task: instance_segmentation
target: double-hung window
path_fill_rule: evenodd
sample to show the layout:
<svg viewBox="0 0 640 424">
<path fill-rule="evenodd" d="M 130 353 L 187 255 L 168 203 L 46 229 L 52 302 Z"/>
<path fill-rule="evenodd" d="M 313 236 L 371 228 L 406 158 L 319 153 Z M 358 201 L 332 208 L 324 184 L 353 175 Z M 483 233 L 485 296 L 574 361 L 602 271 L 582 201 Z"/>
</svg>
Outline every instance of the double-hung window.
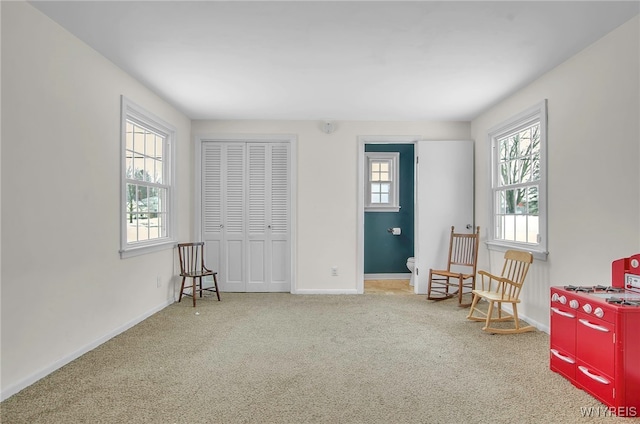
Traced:
<svg viewBox="0 0 640 424">
<path fill-rule="evenodd" d="M 399 181 L 398 172 L 399 152 L 366 152 L 367 180 L 366 207 L 365 211 L 394 212 L 399 211 Z"/>
<path fill-rule="evenodd" d="M 547 249 L 546 188 L 547 184 L 546 167 L 546 123 L 547 117 L 546 100 L 495 127 L 489 131 L 489 140 L 491 144 L 491 227 L 488 242 L 489 248 L 500 250 L 513 248 L 531 251 L 538 259 L 546 259 Z"/>
<path fill-rule="evenodd" d="M 122 102 L 122 141 L 122 170 L 121 177 L 122 183 L 121 208 L 121 256 L 126 257 L 173 246 L 173 212 L 172 203 L 174 183 L 172 165 L 175 128 L 123 97 Z"/>
</svg>

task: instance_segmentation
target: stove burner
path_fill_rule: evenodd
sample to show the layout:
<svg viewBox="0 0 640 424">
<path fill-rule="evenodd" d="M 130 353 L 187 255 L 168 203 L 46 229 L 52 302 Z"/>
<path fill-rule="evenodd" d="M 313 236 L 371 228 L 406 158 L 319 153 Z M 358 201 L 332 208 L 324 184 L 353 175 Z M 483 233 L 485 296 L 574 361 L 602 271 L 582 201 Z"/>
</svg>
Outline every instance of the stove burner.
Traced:
<svg viewBox="0 0 640 424">
<path fill-rule="evenodd" d="M 581 292 L 589 293 L 590 292 L 594 292 L 593 287 L 583 286 L 579 286 L 567 285 L 569 286 L 564 286 L 564 289 L 568 291 Z"/>
<path fill-rule="evenodd" d="M 577 286 L 570 285 L 562 287 L 568 291 L 588 293 L 602 292 L 613 293 L 620 293 L 625 291 L 625 289 L 621 287 L 616 287 L 600 285 L 590 286 Z"/>
<path fill-rule="evenodd" d="M 624 306 L 634 306 L 639 307 L 640 305 L 640 300 L 633 300 L 623 299 L 615 297 L 611 297 L 606 299 L 606 302 L 609 303 Z"/>
</svg>

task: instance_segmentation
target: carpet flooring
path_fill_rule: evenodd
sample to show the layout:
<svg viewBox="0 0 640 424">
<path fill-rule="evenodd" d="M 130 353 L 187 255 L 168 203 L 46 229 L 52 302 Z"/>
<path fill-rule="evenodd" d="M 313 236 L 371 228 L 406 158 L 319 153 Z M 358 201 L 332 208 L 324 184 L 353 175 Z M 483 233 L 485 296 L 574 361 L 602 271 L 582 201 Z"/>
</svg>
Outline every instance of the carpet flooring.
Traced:
<svg viewBox="0 0 640 424">
<path fill-rule="evenodd" d="M 194 309 L 189 302 L 175 303 L 1 403 L 2 423 L 12 424 L 61 423 L 511 423 L 630 423 L 632 419 L 611 417 L 602 404 L 549 369 L 549 336 L 539 331 L 514 335 L 491 335 L 481 331 L 482 324 L 466 320 L 467 309 L 457 307 L 456 299 L 437 302 L 427 301 L 425 296 L 253 294 L 223 293 L 221 303 L 207 296 Z"/>
</svg>

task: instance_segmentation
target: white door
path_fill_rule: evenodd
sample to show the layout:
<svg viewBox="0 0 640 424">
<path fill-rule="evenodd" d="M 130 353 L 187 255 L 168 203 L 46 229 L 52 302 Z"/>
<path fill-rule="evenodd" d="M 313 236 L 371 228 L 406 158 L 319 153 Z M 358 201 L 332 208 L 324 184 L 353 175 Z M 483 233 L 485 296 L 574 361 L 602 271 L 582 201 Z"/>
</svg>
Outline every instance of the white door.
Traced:
<svg viewBox="0 0 640 424">
<path fill-rule="evenodd" d="M 248 165 L 248 208 L 247 212 L 248 232 L 248 261 L 247 292 L 290 292 L 289 262 L 290 240 L 289 217 L 289 151 L 288 144 L 270 143 L 249 143 L 247 147 Z"/>
<path fill-rule="evenodd" d="M 291 202 L 290 183 L 290 147 L 288 143 L 267 142 L 204 142 L 202 149 L 202 211 L 203 239 L 206 243 L 207 262 L 218 271 L 220 290 L 241 292 L 291 291 L 291 251 L 290 206 Z"/>
<path fill-rule="evenodd" d="M 219 287 L 221 291 L 245 291 L 245 277 L 244 266 L 245 244 L 244 240 L 245 234 L 244 206 L 245 198 L 245 143 L 203 143 L 202 154 L 202 218 L 203 239 L 206 244 L 206 263 L 218 272 Z"/>
<path fill-rule="evenodd" d="M 466 140 L 464 141 L 418 141 L 416 153 L 419 161 L 416 166 L 416 237 L 415 245 L 416 274 L 415 292 L 423 294 L 427 292 L 429 268 L 441 269 L 446 266 L 451 226 L 455 226 L 457 232 L 473 232 L 474 194 L 474 141 Z"/>
</svg>

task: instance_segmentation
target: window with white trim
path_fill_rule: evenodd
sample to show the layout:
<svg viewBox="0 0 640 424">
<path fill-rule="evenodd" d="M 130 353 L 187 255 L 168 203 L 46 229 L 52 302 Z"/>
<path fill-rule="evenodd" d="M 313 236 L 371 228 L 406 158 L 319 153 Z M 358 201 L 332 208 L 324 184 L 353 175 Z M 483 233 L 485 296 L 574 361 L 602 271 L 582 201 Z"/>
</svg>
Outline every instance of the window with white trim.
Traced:
<svg viewBox="0 0 640 424">
<path fill-rule="evenodd" d="M 122 97 L 122 133 L 121 138 L 122 158 L 121 235 L 121 257 L 126 257 L 170 247 L 176 242 L 173 238 L 173 220 L 172 195 L 174 183 L 172 166 L 173 146 L 176 131 L 174 127 Z"/>
<path fill-rule="evenodd" d="M 489 247 L 498 250 L 513 248 L 528 250 L 540 259 L 545 259 L 547 254 L 546 199 L 547 178 L 546 173 L 546 146 L 547 110 L 546 100 L 489 130 L 489 140 L 491 144 L 491 228 L 487 243 Z"/>
<path fill-rule="evenodd" d="M 367 185 L 365 211 L 394 212 L 399 211 L 399 175 L 398 177 L 399 156 L 399 152 L 365 152 L 366 168 L 367 175 L 366 177 Z"/>
</svg>

